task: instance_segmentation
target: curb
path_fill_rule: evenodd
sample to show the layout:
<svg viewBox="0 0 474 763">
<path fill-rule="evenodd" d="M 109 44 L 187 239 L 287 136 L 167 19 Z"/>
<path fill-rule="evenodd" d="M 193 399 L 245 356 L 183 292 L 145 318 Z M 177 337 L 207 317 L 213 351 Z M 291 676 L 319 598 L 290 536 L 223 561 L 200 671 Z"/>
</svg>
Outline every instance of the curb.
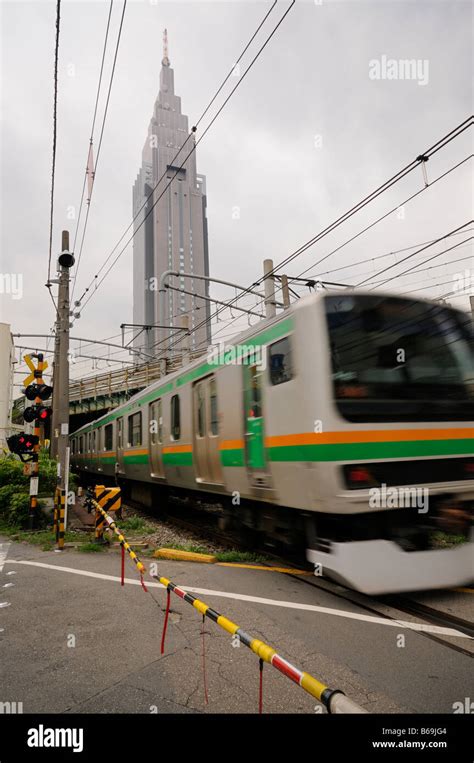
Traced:
<svg viewBox="0 0 474 763">
<path fill-rule="evenodd" d="M 163 548 L 155 551 L 153 555 L 154 557 L 171 560 L 194 562 L 199 562 L 207 564 L 213 564 L 217 562 L 216 556 L 173 549 Z"/>
</svg>

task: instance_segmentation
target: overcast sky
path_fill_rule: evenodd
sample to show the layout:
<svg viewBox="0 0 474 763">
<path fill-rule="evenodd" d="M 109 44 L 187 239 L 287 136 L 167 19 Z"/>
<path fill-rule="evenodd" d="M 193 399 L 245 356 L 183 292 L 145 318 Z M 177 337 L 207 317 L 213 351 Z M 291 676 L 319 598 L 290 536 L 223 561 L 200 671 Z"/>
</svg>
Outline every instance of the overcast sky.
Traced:
<svg viewBox="0 0 474 763">
<path fill-rule="evenodd" d="M 472 114 L 472 3 L 449 0 L 408 2 L 349 2 L 298 0 L 198 148 L 198 171 L 207 177 L 209 240 L 211 275 L 248 285 L 261 274 L 263 258 L 269 257 L 278 263 Z M 192 126 L 270 7 L 270 2 L 158 2 L 128 1 L 81 264 L 77 277 L 76 298 L 84 289 L 132 220 L 132 189 L 159 84 L 163 28 L 168 27 L 170 60 L 175 73 L 175 88 Z M 11 324 L 13 332 L 47 333 L 55 320 L 45 285 L 47 274 L 52 143 L 53 73 L 56 3 L 1 1 L 2 85 L 2 274 L 23 275 L 23 298 L 0 293 L 1 320 Z M 73 238 L 81 192 L 109 2 L 62 1 L 59 61 L 57 156 L 53 248 L 53 274 L 62 229 L 69 229 Z M 359 261 L 435 239 L 472 219 L 472 164 L 468 162 L 391 216 L 310 272 L 338 282 L 356 283 L 411 252 L 363 264 Z M 132 248 L 131 244 L 73 327 L 72 335 L 98 339 L 118 334 L 120 323 L 132 321 Z M 294 277 L 381 215 L 424 186 L 420 167 L 405 179 L 291 263 L 286 272 Z M 439 296 L 454 289 L 456 274 L 464 273 L 464 286 L 474 282 L 472 241 L 432 262 L 441 266 L 392 281 L 389 287 L 405 292 L 419 289 L 422 296 Z M 426 165 L 429 182 L 472 153 L 472 128 L 435 155 Z M 383 58 L 418 61 L 420 77 L 412 79 L 371 79 L 370 73 Z M 241 74 L 290 3 L 280 0 L 241 65 Z M 114 0 L 104 81 L 107 86 L 123 2 Z M 407 267 L 470 236 L 469 232 L 430 249 L 407 262 Z M 211 294 L 219 299 L 231 298 L 233 291 L 212 287 Z M 73 368 L 76 378 L 92 371 L 84 361 Z M 468 309 L 467 296 L 453 296 L 451 303 Z M 98 126 L 103 113 L 104 96 L 99 106 Z M 224 94 L 239 80 L 233 75 Z M 241 321 L 219 335 L 228 335 Z"/>
</svg>

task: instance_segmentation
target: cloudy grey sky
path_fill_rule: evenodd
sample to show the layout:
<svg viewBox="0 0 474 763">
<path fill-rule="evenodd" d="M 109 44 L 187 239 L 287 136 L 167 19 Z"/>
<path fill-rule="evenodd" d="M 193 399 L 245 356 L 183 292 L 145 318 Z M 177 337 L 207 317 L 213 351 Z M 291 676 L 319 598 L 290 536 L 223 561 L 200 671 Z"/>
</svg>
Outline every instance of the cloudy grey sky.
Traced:
<svg viewBox="0 0 474 763">
<path fill-rule="evenodd" d="M 198 171 L 207 177 L 211 275 L 248 285 L 260 275 L 265 256 L 278 263 L 472 114 L 472 5 L 458 0 L 370 2 L 298 1 L 198 148 Z M 129 0 L 126 15 L 76 291 L 80 294 L 131 221 L 132 190 L 159 82 L 163 27 L 168 28 L 176 91 L 193 125 L 272 3 L 268 2 L 162 2 Z M 1 1 L 2 85 L 2 234 L 1 273 L 23 274 L 23 298 L 0 294 L 1 320 L 11 323 L 13 332 L 46 333 L 54 323 L 53 309 L 46 290 L 51 165 L 55 2 Z M 58 123 L 53 265 L 59 248 L 61 229 L 75 230 L 70 208 L 78 211 L 109 1 L 62 0 L 59 60 Z M 467 162 L 443 180 L 422 193 L 399 214 L 392 215 L 309 273 L 326 273 L 325 279 L 354 284 L 405 255 L 401 254 L 360 265 L 361 261 L 437 238 L 472 219 L 472 164 Z M 132 321 L 132 249 L 131 244 L 73 328 L 73 335 L 102 339 L 119 333 L 120 323 Z M 287 274 L 295 276 L 424 185 L 420 168 L 290 264 Z M 433 297 L 451 291 L 457 274 L 464 273 L 464 286 L 473 274 L 472 242 L 434 260 L 438 267 L 392 281 L 389 287 Z M 472 152 L 472 128 L 435 155 L 427 164 L 428 180 L 433 180 Z M 369 78 L 371 60 L 420 60 L 425 81 Z M 243 70 L 290 3 L 280 0 L 242 64 Z M 115 0 L 105 78 L 107 84 L 123 2 Z M 469 236 L 452 238 L 407 263 L 407 267 Z M 228 290 L 213 287 L 212 295 L 221 300 L 233 296 Z M 76 364 L 73 376 L 90 374 L 90 364 Z M 451 303 L 468 308 L 467 296 L 454 296 Z M 231 77 L 226 94 L 238 79 Z M 236 322 L 223 336 L 242 325 Z"/>
</svg>

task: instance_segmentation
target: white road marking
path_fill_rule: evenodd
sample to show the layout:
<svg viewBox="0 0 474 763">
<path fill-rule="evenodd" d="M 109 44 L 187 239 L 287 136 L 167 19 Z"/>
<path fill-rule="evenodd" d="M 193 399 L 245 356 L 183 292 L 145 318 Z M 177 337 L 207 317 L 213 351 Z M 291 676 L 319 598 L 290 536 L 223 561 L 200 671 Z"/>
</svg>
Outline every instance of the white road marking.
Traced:
<svg viewBox="0 0 474 763">
<path fill-rule="evenodd" d="M 178 585 L 182 590 L 191 593 L 214 597 L 218 597 L 291 609 L 301 610 L 336 616 L 385 626 L 403 628 L 416 631 L 461 638 L 472 640 L 470 636 L 455 629 L 427 624 L 398 620 L 392 620 L 320 606 L 289 601 L 271 599 L 236 593 L 211 590 L 182 585 Z M 83 570 L 38 562 L 16 560 L 10 559 L 5 563 L 12 564 L 18 564 L 65 572 L 82 576 L 114 582 L 121 582 L 121 577 Z M 146 581 L 146 585 L 150 587 L 165 588 L 160 582 Z M 140 586 L 140 580 L 125 578 L 125 583 Z"/>
<path fill-rule="evenodd" d="M 3 585 L 2 588 L 5 588 L 14 587 L 14 583 L 7 583 Z"/>
<path fill-rule="evenodd" d="M 10 543 L 0 543 L 0 573 L 3 569 L 3 567 L 6 560 Z"/>
<path fill-rule="evenodd" d="M 0 608 L 4 608 L 9 606 L 12 604 L 9 602 L 0 602 Z"/>
</svg>

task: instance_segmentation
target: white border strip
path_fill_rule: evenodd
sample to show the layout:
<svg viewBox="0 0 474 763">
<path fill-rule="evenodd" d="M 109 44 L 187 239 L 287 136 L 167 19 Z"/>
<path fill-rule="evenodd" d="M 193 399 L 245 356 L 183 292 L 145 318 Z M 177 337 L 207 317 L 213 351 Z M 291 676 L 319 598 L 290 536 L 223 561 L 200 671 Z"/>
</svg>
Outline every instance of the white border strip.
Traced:
<svg viewBox="0 0 474 763">
<path fill-rule="evenodd" d="M 201 594 L 208 596 L 225 598 L 253 603 L 314 612 L 386 626 L 402 628 L 410 630 L 473 640 L 470 636 L 455 629 L 428 624 L 389 619 L 308 604 L 277 600 L 235 593 L 212 590 L 180 585 L 180 588 L 190 593 Z M 31 561 L 12 560 L 6 560 L 6 564 L 17 564 L 70 573 L 82 576 L 114 582 L 121 582 L 121 577 L 61 566 Z M 141 585 L 140 580 L 125 578 L 125 583 L 133 585 Z M 147 581 L 146 586 L 160 588 L 164 587 L 161 583 Z"/>
</svg>

